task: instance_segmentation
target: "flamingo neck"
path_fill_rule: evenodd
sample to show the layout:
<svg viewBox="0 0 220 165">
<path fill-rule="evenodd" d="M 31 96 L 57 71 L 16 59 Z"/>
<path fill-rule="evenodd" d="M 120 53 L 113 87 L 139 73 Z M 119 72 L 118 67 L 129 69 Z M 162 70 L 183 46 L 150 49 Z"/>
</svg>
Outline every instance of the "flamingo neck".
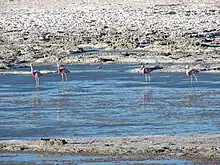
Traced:
<svg viewBox="0 0 220 165">
<path fill-rule="evenodd" d="M 60 73 L 60 66 L 61 65 L 57 64 L 58 73 Z"/>
<path fill-rule="evenodd" d="M 33 66 L 31 66 L 31 72 L 33 72 Z"/>
<path fill-rule="evenodd" d="M 141 73 L 145 74 L 146 72 L 146 68 L 144 66 L 140 68 Z"/>
<path fill-rule="evenodd" d="M 190 71 L 188 67 L 186 70 L 186 75 L 190 76 Z"/>
</svg>

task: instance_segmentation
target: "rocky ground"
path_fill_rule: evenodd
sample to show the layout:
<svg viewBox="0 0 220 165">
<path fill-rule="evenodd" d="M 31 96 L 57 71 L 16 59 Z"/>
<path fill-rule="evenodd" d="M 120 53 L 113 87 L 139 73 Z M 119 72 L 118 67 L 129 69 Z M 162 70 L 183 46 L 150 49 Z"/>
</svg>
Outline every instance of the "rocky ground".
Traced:
<svg viewBox="0 0 220 165">
<path fill-rule="evenodd" d="M 10 68 L 17 64 L 26 64 L 32 62 L 36 64 L 53 64 L 57 62 L 57 57 L 61 58 L 61 62 L 70 64 L 79 63 L 147 63 L 155 62 L 158 63 L 188 63 L 193 66 L 196 65 L 204 67 L 211 65 L 218 65 L 220 58 L 220 0 L 190 0 L 192 1 L 151 0 L 147 1 L 143 0 L 110 0 L 106 1 L 96 0 L 67 0 L 63 1 L 53 0 L 43 1 L 45 0 L 2 0 L 0 4 L 0 68 Z M 138 49 L 150 51 L 151 52 L 141 52 L 109 53 L 103 53 L 88 55 L 69 56 L 68 53 L 78 49 L 79 47 L 104 48 L 107 50 L 125 50 Z"/>
<path fill-rule="evenodd" d="M 122 159 L 136 160 L 147 159 L 152 159 L 156 157 L 167 157 L 176 159 L 180 159 L 191 160 L 194 162 L 199 162 L 204 164 L 208 163 L 219 164 L 220 162 L 220 135 L 196 135 L 192 136 L 155 136 L 133 137 L 100 138 L 80 139 L 42 139 L 30 141 L 11 140 L 7 141 L 0 141 L 0 153 L 7 152 L 39 153 L 44 154 L 44 153 L 55 154 L 80 155 L 99 155 L 116 156 Z"/>
</svg>

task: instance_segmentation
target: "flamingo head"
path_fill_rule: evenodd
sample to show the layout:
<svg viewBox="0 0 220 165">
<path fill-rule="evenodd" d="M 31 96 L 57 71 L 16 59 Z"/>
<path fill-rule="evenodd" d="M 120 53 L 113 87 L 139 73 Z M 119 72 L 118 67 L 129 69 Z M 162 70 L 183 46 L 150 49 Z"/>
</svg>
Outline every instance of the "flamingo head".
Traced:
<svg viewBox="0 0 220 165">
<path fill-rule="evenodd" d="M 142 64 L 141 69 L 145 68 L 144 64 L 143 66 Z"/>
<path fill-rule="evenodd" d="M 189 66 L 187 65 L 186 64 L 185 69 L 189 69 Z"/>
<path fill-rule="evenodd" d="M 33 66 L 33 63 L 30 63 L 30 66 Z"/>
</svg>

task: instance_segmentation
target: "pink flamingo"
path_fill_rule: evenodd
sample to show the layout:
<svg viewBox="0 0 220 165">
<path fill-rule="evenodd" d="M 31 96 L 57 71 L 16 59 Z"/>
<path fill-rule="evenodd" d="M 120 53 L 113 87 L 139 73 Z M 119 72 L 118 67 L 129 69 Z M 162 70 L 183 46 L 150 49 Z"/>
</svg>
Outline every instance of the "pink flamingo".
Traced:
<svg viewBox="0 0 220 165">
<path fill-rule="evenodd" d="M 147 82 L 151 82 L 151 80 L 150 73 L 155 70 L 162 69 L 163 69 L 163 67 L 158 65 L 157 65 L 153 67 L 145 67 L 145 65 L 142 65 L 139 72 L 144 74 L 145 75 L 145 79 Z"/>
<path fill-rule="evenodd" d="M 40 82 L 40 80 L 39 80 L 41 75 L 43 75 L 39 72 L 41 71 L 35 70 L 33 68 L 33 64 L 31 63 L 30 65 L 31 69 L 31 73 L 33 77 L 34 77 L 36 82 L 36 86 L 39 86 Z"/>
<path fill-rule="evenodd" d="M 185 69 L 186 75 L 190 77 L 191 81 L 191 84 L 193 80 L 193 76 L 195 79 L 197 84 L 198 82 L 196 75 L 198 72 L 199 74 L 199 70 L 195 69 L 190 69 L 188 65 L 185 67 Z"/>
<path fill-rule="evenodd" d="M 70 72 L 67 68 L 62 65 L 61 66 L 58 62 L 57 65 L 57 69 L 59 74 L 61 74 L 62 80 L 63 83 L 63 77 L 64 75 L 67 82 L 67 73 L 71 73 Z"/>
</svg>

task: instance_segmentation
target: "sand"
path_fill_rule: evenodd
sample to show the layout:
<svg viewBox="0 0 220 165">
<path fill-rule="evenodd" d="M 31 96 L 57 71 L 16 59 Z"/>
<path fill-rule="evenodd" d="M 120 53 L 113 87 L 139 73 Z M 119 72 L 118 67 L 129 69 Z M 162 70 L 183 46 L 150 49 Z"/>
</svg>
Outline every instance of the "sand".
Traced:
<svg viewBox="0 0 220 165">
<path fill-rule="evenodd" d="M 220 0 L 193 0 L 189 1 L 153 0 L 110 0 L 106 1 L 92 0 L 85 1 L 73 0 L 67 0 L 63 1 L 55 0 L 50 0 L 46 1 L 42 0 L 15 0 L 7 1 L 5 0 L 0 2 L 0 35 L 0 68 L 10 68 L 21 63 L 26 64 L 31 62 L 35 64 L 56 64 L 58 56 L 63 64 L 93 63 L 97 64 L 110 63 L 176 63 L 189 63 L 191 66 L 198 65 L 202 67 L 211 64 L 218 64 L 220 60 L 219 42 L 220 36 L 219 21 L 220 23 Z M 89 48 L 103 48 L 107 50 L 146 50 L 150 52 L 139 52 L 114 53 L 103 53 L 88 55 L 82 55 L 76 56 L 69 53 L 79 50 L 78 48 L 88 49 Z"/>
<path fill-rule="evenodd" d="M 44 139 L 24 141 L 20 140 L 4 140 L 0 141 L 0 153 L 7 152 L 31 153 L 50 154 L 75 155 L 91 155 L 116 156 L 122 159 L 138 160 L 147 159 L 152 159 L 158 157 L 165 157 L 169 158 L 178 159 L 191 160 L 195 162 L 205 163 L 212 162 L 220 163 L 220 135 L 219 134 L 215 135 L 203 135 L 181 136 L 148 136 L 126 137 L 93 138 L 64 139 Z"/>
</svg>

